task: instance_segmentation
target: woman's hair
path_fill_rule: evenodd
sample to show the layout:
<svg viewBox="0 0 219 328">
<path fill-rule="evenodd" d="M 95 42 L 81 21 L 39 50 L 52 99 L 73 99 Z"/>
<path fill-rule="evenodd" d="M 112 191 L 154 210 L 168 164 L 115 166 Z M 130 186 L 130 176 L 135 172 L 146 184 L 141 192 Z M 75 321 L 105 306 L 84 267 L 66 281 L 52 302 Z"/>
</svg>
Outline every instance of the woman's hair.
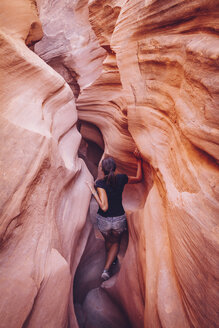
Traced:
<svg viewBox="0 0 219 328">
<path fill-rule="evenodd" d="M 110 186 L 114 186 L 115 184 L 115 173 L 114 173 L 116 169 L 116 165 L 115 161 L 112 157 L 108 157 L 108 158 L 103 159 L 102 164 L 102 169 L 104 173 L 106 179 L 106 183 L 110 185 Z"/>
</svg>

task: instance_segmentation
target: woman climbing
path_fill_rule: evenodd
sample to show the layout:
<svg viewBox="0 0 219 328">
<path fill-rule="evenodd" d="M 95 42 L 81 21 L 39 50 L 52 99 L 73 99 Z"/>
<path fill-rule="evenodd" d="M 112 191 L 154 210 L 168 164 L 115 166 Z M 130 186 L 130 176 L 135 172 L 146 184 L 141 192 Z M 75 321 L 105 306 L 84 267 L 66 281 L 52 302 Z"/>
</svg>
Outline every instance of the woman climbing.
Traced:
<svg viewBox="0 0 219 328">
<path fill-rule="evenodd" d="M 104 237 L 107 254 L 107 257 L 105 265 L 101 278 L 105 280 L 110 278 L 109 270 L 118 253 L 122 233 L 127 228 L 127 222 L 124 209 L 122 203 L 122 194 L 125 184 L 129 183 L 132 184 L 140 182 L 142 179 L 142 161 L 138 150 L 136 149 L 133 153 L 137 159 L 137 171 L 136 176 L 128 176 L 125 174 L 115 174 L 116 164 L 112 157 L 105 158 L 101 164 L 104 175 L 104 178 L 97 180 L 95 186 L 88 182 L 89 187 L 99 206 L 97 214 L 97 224 L 99 229 Z"/>
</svg>

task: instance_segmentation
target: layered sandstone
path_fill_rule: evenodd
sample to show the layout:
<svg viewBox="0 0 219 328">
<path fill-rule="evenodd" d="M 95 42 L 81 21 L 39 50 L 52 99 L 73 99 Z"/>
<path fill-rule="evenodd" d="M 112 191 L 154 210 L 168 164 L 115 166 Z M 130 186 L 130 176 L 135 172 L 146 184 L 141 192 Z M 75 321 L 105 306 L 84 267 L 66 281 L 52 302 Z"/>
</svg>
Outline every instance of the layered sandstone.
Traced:
<svg viewBox="0 0 219 328">
<path fill-rule="evenodd" d="M 141 0 L 110 0 L 37 1 L 39 15 L 43 28 L 43 34 L 35 6 L 30 0 L 2 1 L 1 45 L 1 163 L 2 167 L 1 208 L 1 270 L 0 275 L 1 303 L 1 327 L 66 327 L 79 327 L 94 328 L 191 327 L 217 327 L 217 311 L 219 302 L 217 293 L 219 228 L 217 220 L 218 206 L 218 93 L 216 73 L 219 49 L 217 37 L 217 1 Z M 119 256 L 119 262 L 111 279 L 101 284 L 99 277 L 104 261 L 103 241 L 95 226 L 96 207 L 92 201 L 89 209 L 89 191 L 84 182 L 91 177 L 84 163 L 77 155 L 83 158 L 94 177 L 98 174 L 97 166 L 102 155 L 110 154 L 116 159 L 119 171 L 134 174 L 136 161 L 132 153 L 136 145 L 143 156 L 144 180 L 140 185 L 127 186 L 124 192 L 124 203 L 129 223 L 129 241 L 124 237 Z M 31 48 L 39 38 L 43 39 L 35 45 L 35 55 L 25 44 Z M 83 140 L 76 129 L 76 121 Z M 15 17 L 12 10 L 18 8 Z"/>
<path fill-rule="evenodd" d="M 215 327 L 217 323 L 218 299 L 216 295 L 218 271 L 216 257 L 218 246 L 218 227 L 217 223 L 218 207 L 218 131 L 216 70 L 218 57 L 216 2 L 193 1 L 189 3 L 178 1 L 163 2 L 159 1 L 112 1 L 89 1 L 89 7 L 91 24 L 103 47 L 108 50 L 108 56 L 104 63 L 102 75 L 96 82 L 82 93 L 78 100 L 79 116 L 97 124 L 105 136 L 107 132 L 110 113 L 114 113 L 114 98 L 110 105 L 105 95 L 112 90 L 112 83 L 105 79 L 106 74 L 114 74 L 112 81 L 116 81 L 116 69 L 119 73 L 120 87 L 117 97 L 122 105 L 117 104 L 117 114 L 113 117 L 117 127 L 117 115 L 124 112 L 128 125 L 128 130 L 140 150 L 145 162 L 149 162 L 153 170 L 154 185 L 150 191 L 144 206 L 129 217 L 130 242 L 117 280 L 113 286 L 105 282 L 105 288 L 116 301 L 120 301 L 134 327 L 142 326 L 155 327 Z M 120 152 L 114 154 L 119 138 L 111 128 L 111 136 L 107 138 L 107 152 L 121 160 Z M 127 286 L 132 287 L 133 297 L 127 297 Z M 127 149 L 125 139 L 120 131 L 120 139 L 123 140 L 123 150 Z M 91 120 L 96 114 L 99 107 L 100 119 Z M 96 98 L 89 96 L 95 94 L 95 89 L 99 90 Z M 145 173 L 145 181 L 150 180 L 150 176 Z M 102 98 L 100 91 L 106 89 Z M 136 270 L 132 270 L 135 262 Z"/>
<path fill-rule="evenodd" d="M 36 44 L 35 48 L 35 52 L 61 75 L 62 75 L 73 91 L 75 96 L 78 97 L 79 93 L 93 82 L 100 75 L 103 59 L 105 55 L 105 51 L 100 47 L 97 39 L 88 21 L 88 9 L 86 3 L 88 1 L 80 1 L 76 0 L 70 1 L 66 0 L 49 2 L 45 0 L 37 0 L 37 4 L 44 34 L 40 43 Z"/>
<path fill-rule="evenodd" d="M 0 327 L 66 327 L 68 322 L 68 310 L 71 297 L 72 278 L 86 243 L 86 232 L 84 228 L 90 196 L 85 184 L 86 179 L 90 179 L 90 175 L 83 161 L 77 158 L 77 153 L 81 138 L 76 128 L 77 116 L 73 94 L 67 82 L 26 46 L 31 46 L 42 37 L 42 29 L 34 2 L 26 0 L 13 1 L 1 1 L 0 7 L 1 17 L 0 30 L 1 38 L 0 57 L 1 113 L 0 117 L 1 135 L 0 144 L 1 164 L 1 224 L 0 233 L 1 239 L 0 262 Z M 73 327 L 77 326 L 72 309 L 72 316 Z"/>
</svg>

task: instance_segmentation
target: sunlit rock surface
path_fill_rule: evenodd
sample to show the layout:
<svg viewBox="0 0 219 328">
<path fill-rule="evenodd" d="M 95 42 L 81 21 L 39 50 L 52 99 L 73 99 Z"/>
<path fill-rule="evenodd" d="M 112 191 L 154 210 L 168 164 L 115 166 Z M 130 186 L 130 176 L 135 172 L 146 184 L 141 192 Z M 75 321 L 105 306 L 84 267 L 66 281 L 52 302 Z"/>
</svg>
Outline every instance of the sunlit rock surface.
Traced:
<svg viewBox="0 0 219 328">
<path fill-rule="evenodd" d="M 123 92 L 126 96 L 128 130 L 141 152 L 144 160 L 150 164 L 153 171 L 154 183 L 145 203 L 138 212 L 133 213 L 129 218 L 130 242 L 119 276 L 114 287 L 106 287 L 110 293 L 120 299 L 134 327 L 153 327 L 215 327 L 218 321 L 217 312 L 218 305 L 217 284 L 218 271 L 216 254 L 218 250 L 218 170 L 217 161 L 219 152 L 218 145 L 218 87 L 216 74 L 219 46 L 216 31 L 218 27 L 216 1 L 167 1 L 90 1 L 90 20 L 95 32 L 103 46 L 107 43 L 115 56 Z M 140 283 L 140 289 L 135 289 L 134 276 Z M 120 136 L 113 136 L 109 139 L 112 144 Z M 131 288 L 134 297 L 128 297 Z M 81 116 L 85 119 L 83 108 Z M 130 259 L 135 260 L 135 267 Z M 144 179 L 149 181 L 146 173 Z"/>
<path fill-rule="evenodd" d="M 6 13 L 1 18 L 1 105 L 1 192 L 0 315 L 0 327 L 37 327 L 106 328 L 178 327 L 215 328 L 218 324 L 218 244 L 219 238 L 218 215 L 218 84 L 217 71 L 219 48 L 217 36 L 218 26 L 217 1 L 192 1 L 107 0 L 37 1 L 40 22 L 33 2 L 26 0 L 1 1 L 1 12 Z M 98 173 L 97 166 L 103 152 L 116 158 L 119 171 L 134 175 L 136 161 L 132 154 L 136 144 L 143 156 L 144 180 L 140 185 L 125 186 L 124 201 L 129 227 L 129 242 L 121 247 L 118 264 L 112 278 L 101 284 L 99 277 L 104 259 L 103 242 L 94 224 L 96 207 L 89 206 L 89 191 L 85 183 L 90 176 L 83 160 L 95 178 Z M 34 47 L 35 54 L 27 48 L 42 38 Z M 78 129 L 83 137 L 82 142 L 75 125 L 79 116 Z M 77 113 L 75 107 L 74 95 L 76 99 Z"/>
<path fill-rule="evenodd" d="M 44 35 L 40 43 L 36 44 L 35 49 L 36 53 L 59 73 L 63 76 L 74 92 L 75 97 L 78 97 L 80 91 L 90 85 L 99 75 L 101 71 L 103 59 L 105 55 L 104 49 L 100 48 L 98 41 L 90 25 L 88 18 L 88 8 L 85 0 L 65 0 L 48 2 L 47 0 L 37 0 L 37 4 L 41 21 L 43 27 Z"/>
<path fill-rule="evenodd" d="M 67 327 L 68 315 L 73 308 L 71 288 L 73 274 L 78 264 L 87 239 L 84 227 L 90 198 L 90 194 L 84 183 L 91 177 L 83 161 L 76 156 L 81 139 L 76 127 L 77 115 L 73 94 L 67 82 L 25 45 L 31 46 L 42 37 L 42 30 L 34 3 L 30 1 L 1 1 L 0 6 L 1 17 L 0 26 L 1 45 L 0 50 L 0 83 L 1 87 L 0 98 L 1 102 L 0 123 L 0 169 L 1 173 L 0 204 L 1 217 L 0 226 L 0 327 Z M 73 327 L 77 327 L 73 309 L 71 319 Z"/>
</svg>

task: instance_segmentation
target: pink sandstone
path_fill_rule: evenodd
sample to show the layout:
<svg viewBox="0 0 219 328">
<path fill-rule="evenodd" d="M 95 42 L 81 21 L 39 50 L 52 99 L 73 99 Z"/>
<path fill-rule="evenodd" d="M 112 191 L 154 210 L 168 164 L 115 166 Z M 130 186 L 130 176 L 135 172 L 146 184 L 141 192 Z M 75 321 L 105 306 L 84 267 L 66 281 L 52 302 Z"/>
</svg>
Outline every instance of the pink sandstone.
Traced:
<svg viewBox="0 0 219 328">
<path fill-rule="evenodd" d="M 90 198 L 90 194 L 85 185 L 85 181 L 91 177 L 83 161 L 76 157 L 81 138 L 76 128 L 77 116 L 73 94 L 65 80 L 52 69 L 25 45 L 25 41 L 30 46 L 42 37 L 41 25 L 38 18 L 36 8 L 30 1 L 1 1 L 0 7 L 1 17 L 0 77 L 1 81 L 1 114 L 0 118 L 1 134 L 0 145 L 1 185 L 1 224 L 0 228 L 1 244 L 0 267 L 0 327 L 67 327 L 69 303 L 73 275 L 86 243 L 86 232 L 81 235 L 84 227 Z"/>
<path fill-rule="evenodd" d="M 218 323 L 218 244 L 219 238 L 218 215 L 218 158 L 218 85 L 217 68 L 219 55 L 217 5 L 217 0 L 204 1 L 114 0 L 82 0 L 49 2 L 37 0 L 38 15 L 34 2 L 27 0 L 1 1 L 0 10 L 4 14 L 0 23 L 1 39 L 1 105 L 1 178 L 0 327 L 50 327 L 123 328 L 162 327 L 169 328 L 204 327 L 215 328 Z M 85 181 L 92 178 L 87 168 L 96 176 L 97 165 L 102 155 L 109 154 L 116 159 L 119 171 L 134 174 L 136 161 L 132 153 L 136 145 L 143 156 L 144 180 L 140 185 L 125 188 L 124 201 L 129 227 L 129 242 L 124 238 L 119 256 L 120 270 L 109 280 L 101 285 L 99 277 L 104 260 L 103 241 L 94 226 L 96 205 L 92 201 L 89 208 L 90 194 Z"/>
</svg>

